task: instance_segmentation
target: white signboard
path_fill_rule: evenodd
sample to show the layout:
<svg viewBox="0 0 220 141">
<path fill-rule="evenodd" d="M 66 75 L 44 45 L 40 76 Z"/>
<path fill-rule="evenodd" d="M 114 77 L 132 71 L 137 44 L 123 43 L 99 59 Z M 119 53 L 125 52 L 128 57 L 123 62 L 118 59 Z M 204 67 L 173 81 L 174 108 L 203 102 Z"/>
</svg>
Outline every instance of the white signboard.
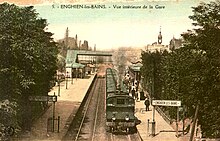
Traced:
<svg viewBox="0 0 220 141">
<path fill-rule="evenodd" d="M 181 106 L 181 101 L 171 100 L 152 100 L 152 105 L 157 106 Z"/>
<path fill-rule="evenodd" d="M 47 101 L 52 102 L 56 102 L 57 100 L 57 96 L 29 96 L 29 100 L 32 101 L 37 101 L 41 102 L 45 101 L 46 102 Z"/>
</svg>

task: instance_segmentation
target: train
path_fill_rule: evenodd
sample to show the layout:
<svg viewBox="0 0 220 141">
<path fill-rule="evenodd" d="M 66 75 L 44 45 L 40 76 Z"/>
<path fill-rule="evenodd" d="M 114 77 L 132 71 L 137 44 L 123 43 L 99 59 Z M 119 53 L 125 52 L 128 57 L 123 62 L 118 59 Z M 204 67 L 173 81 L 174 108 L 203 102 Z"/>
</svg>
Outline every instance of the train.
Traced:
<svg viewBox="0 0 220 141">
<path fill-rule="evenodd" d="M 111 68 L 107 68 L 106 71 L 105 77 L 106 81 L 106 121 L 107 131 L 112 132 L 124 131 L 127 132 L 135 132 L 136 130 L 136 123 L 137 119 L 135 116 L 135 101 L 133 97 L 129 95 L 129 93 L 128 89 L 124 83 L 119 81 L 119 77 L 117 72 L 115 69 Z"/>
</svg>

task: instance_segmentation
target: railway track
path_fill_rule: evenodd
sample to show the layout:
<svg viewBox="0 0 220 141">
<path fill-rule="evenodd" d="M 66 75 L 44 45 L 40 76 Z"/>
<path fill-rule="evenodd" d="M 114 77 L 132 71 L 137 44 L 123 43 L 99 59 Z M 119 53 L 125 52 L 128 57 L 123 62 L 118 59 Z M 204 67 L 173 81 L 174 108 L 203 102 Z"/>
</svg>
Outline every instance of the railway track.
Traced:
<svg viewBox="0 0 220 141">
<path fill-rule="evenodd" d="M 104 102 L 105 93 L 104 89 L 105 85 L 105 79 L 101 78 L 96 78 L 96 79 L 92 88 L 84 105 L 81 114 L 73 122 L 68 132 L 64 138 L 63 140 L 76 140 L 74 141 L 81 140 L 85 140 L 94 141 L 98 139 L 96 138 L 100 138 L 104 140 L 103 135 L 101 135 L 105 130 L 104 126 L 105 120 L 104 122 L 105 117 L 104 113 L 105 107 L 103 102 Z"/>
<path fill-rule="evenodd" d="M 82 110 L 81 108 L 80 114 L 75 117 L 66 135 L 63 139 L 63 140 L 84 141 L 141 141 L 141 139 L 138 133 L 129 134 L 125 133 L 114 133 L 106 132 L 106 128 L 105 107 L 105 79 L 103 78 L 96 78 L 89 94 L 88 95 L 87 99 L 83 105 Z"/>
<path fill-rule="evenodd" d="M 108 141 L 142 141 L 142 140 L 138 133 L 130 134 L 125 133 L 121 133 L 115 134 L 117 133 L 113 134 L 115 133 L 109 133 L 108 136 Z"/>
<path fill-rule="evenodd" d="M 83 117 L 81 121 L 79 129 L 76 136 L 75 141 L 80 140 L 89 140 L 93 141 L 95 137 L 96 128 L 98 113 L 99 109 L 100 97 L 101 94 L 104 94 L 102 89 L 105 89 L 103 88 L 104 86 L 102 82 L 101 84 L 102 80 L 103 79 L 97 78 L 96 82 L 95 80 L 95 85 L 93 90 L 92 90 L 90 94 L 91 94 L 87 101 L 85 105 L 85 111 L 83 115 Z"/>
</svg>

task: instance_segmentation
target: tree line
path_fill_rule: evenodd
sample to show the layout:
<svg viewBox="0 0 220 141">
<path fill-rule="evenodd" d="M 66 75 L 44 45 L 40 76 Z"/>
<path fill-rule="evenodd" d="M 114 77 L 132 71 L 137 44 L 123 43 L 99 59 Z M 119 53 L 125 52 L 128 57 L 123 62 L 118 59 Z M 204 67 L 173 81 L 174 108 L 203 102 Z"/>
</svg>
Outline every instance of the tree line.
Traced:
<svg viewBox="0 0 220 141">
<path fill-rule="evenodd" d="M 47 103 L 41 102 L 31 102 L 28 100 L 29 96 L 47 96 L 52 86 L 50 82 L 54 81 L 57 68 L 57 60 L 58 48 L 52 37 L 52 33 L 45 31 L 48 24 L 46 20 L 39 17 L 33 6 L 23 7 L 19 7 L 13 4 L 3 3 L 0 6 L 0 69 L 0 126 L 12 126 L 16 129 L 25 130 L 30 128 L 31 120 L 35 117 L 47 107 Z M 0 135 L 5 134 L 0 130 Z"/>
<path fill-rule="evenodd" d="M 197 106 L 199 106 L 198 118 L 198 125 L 201 125 L 202 135 L 203 137 L 212 138 L 220 138 L 220 107 L 219 103 L 220 99 L 220 1 L 214 1 L 216 2 L 204 3 L 200 3 L 197 7 L 192 7 L 193 15 L 188 17 L 193 21 L 195 28 L 182 34 L 183 43 L 183 47 L 169 51 L 160 51 L 152 52 L 146 51 L 142 53 L 142 60 L 143 66 L 141 69 L 141 73 L 144 78 L 143 79 L 144 84 L 149 92 L 155 99 L 172 100 L 181 100 L 182 104 L 185 108 L 187 118 L 193 118 Z M 163 110 L 167 112 L 171 118 L 175 119 L 176 115 L 176 109 L 172 107 L 163 107 Z"/>
</svg>

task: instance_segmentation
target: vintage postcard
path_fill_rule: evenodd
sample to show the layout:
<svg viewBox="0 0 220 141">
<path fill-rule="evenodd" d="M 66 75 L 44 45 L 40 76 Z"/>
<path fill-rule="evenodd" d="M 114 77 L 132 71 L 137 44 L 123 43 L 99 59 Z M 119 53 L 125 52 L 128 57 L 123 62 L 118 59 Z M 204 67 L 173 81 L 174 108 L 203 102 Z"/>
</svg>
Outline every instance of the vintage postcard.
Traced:
<svg viewBox="0 0 220 141">
<path fill-rule="evenodd" d="M 117 140 L 140 140 L 181 141 L 209 139 L 215 139 L 220 137 L 220 129 L 213 125 L 218 122 L 211 125 L 202 121 L 211 120 L 220 113 L 211 113 L 206 119 L 202 114 L 208 115 L 204 110 L 212 105 L 205 106 L 199 109 L 200 103 L 215 103 L 213 99 L 196 95 L 206 90 L 212 96 L 218 93 L 219 63 L 213 60 L 219 60 L 217 49 L 213 47 L 213 52 L 203 46 L 207 43 L 211 46 L 219 45 L 214 41 L 219 41 L 219 19 L 220 5 L 219 1 L 209 0 L 0 0 L 0 93 L 0 140 L 19 140 L 23 141 L 54 140 L 83 140 L 94 141 Z M 201 71 L 206 69 L 202 64 L 206 64 L 208 71 Z M 204 88 L 211 81 L 210 87 Z M 219 111 L 216 106 L 212 111 Z M 189 50 L 180 49 L 185 47 Z M 198 62 L 193 64 L 188 62 Z"/>
</svg>

